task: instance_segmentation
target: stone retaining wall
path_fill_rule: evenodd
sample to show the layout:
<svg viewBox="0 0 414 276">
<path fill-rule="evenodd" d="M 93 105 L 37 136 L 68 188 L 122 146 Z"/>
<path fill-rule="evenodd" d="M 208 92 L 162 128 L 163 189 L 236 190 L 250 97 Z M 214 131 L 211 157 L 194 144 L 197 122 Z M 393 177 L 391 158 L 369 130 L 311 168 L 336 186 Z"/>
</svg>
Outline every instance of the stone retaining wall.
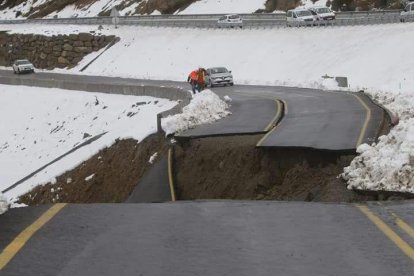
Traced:
<svg viewBox="0 0 414 276">
<path fill-rule="evenodd" d="M 51 36 L 28 34 L 9 34 L 6 32 L 0 32 L 0 66 L 11 66 L 14 60 L 19 59 L 28 59 L 33 63 L 35 67 L 41 69 L 68 68 L 76 66 L 82 59 L 85 55 L 101 49 L 117 38 L 114 36 L 95 35 L 91 33 L 84 33 L 65 35 L 57 35 Z"/>
</svg>

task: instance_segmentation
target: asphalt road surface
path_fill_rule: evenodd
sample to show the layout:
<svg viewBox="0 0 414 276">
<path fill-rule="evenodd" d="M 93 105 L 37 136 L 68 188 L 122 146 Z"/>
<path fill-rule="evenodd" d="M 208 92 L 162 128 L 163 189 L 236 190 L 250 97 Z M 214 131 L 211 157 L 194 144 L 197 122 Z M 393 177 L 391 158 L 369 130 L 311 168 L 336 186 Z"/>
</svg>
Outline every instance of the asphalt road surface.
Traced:
<svg viewBox="0 0 414 276">
<path fill-rule="evenodd" d="M 168 162 L 167 157 L 163 157 L 148 171 L 137 185 L 136 187 L 126 202 L 129 203 L 145 203 L 162 202 L 166 202 L 171 201 L 171 194 L 169 185 L 168 170 Z"/>
<path fill-rule="evenodd" d="M 263 102 L 263 111 L 259 107 L 249 110 L 253 106 L 258 106 L 259 101 L 265 99 L 272 101 L 279 100 L 284 102 L 284 116 L 279 126 L 269 130 L 268 134 L 262 140 L 258 142 L 258 146 L 271 147 L 301 147 L 328 150 L 355 150 L 360 143 L 371 143 L 377 138 L 380 127 L 384 118 L 384 111 L 365 97 L 354 93 L 327 91 L 312 89 L 265 86 L 236 86 L 230 87 L 222 87 L 212 89 L 221 96 L 227 95 L 234 99 L 236 111 L 240 114 L 233 113 L 227 120 L 210 125 L 201 127 L 193 132 L 194 136 L 204 136 L 208 134 L 216 135 L 221 132 L 225 135 L 231 133 L 239 131 L 240 134 L 266 128 L 271 123 L 276 111 L 275 107 L 270 109 L 271 104 Z M 182 82 L 138 80 L 134 79 L 76 75 L 69 75 L 49 73 L 40 73 L 14 76 L 11 71 L 0 70 L 0 76 L 25 78 L 67 80 L 90 83 L 131 85 L 171 86 L 189 89 L 189 84 Z M 187 135 L 192 136 L 190 131 Z"/>
<path fill-rule="evenodd" d="M 228 116 L 210 124 L 201 125 L 195 128 L 174 135 L 179 138 L 195 138 L 216 136 L 266 133 L 268 131 L 281 119 L 282 114 L 282 104 L 276 100 L 266 99 L 238 99 L 241 97 L 236 97 L 230 104 L 229 111 L 232 113 Z M 254 111 L 254 115 L 252 115 L 252 111 Z"/>
<path fill-rule="evenodd" d="M 348 204 L 329 204 L 288 202 L 222 202 L 182 202 L 158 204 L 113 204 L 67 205 L 32 237 L 28 242 L 0 272 L 3 276 L 50 275 L 219 275 L 362 275 L 367 276 L 414 275 L 414 261 L 361 211 L 356 206 Z M 413 225 L 413 201 L 403 204 L 390 204 L 386 206 L 369 206 L 369 210 L 382 221 L 391 216 L 382 214 L 391 211 L 401 219 Z M 33 222 L 36 218 L 35 210 L 43 206 L 11 210 L 0 218 L 2 233 L 0 241 L 12 234 L 12 220 L 19 212 L 19 220 Z M 414 238 L 407 235 L 394 223 L 386 223 L 392 231 L 414 246 Z"/>
</svg>

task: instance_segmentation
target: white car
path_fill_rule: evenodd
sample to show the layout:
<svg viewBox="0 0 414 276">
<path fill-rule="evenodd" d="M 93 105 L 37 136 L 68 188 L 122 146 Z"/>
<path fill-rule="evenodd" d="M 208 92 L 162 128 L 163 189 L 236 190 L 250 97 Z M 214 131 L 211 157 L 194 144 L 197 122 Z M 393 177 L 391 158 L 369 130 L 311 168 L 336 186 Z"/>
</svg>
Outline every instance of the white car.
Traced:
<svg viewBox="0 0 414 276">
<path fill-rule="evenodd" d="M 233 86 L 234 84 L 232 73 L 231 71 L 224 67 L 216 67 L 212 68 L 208 68 L 207 70 L 207 74 L 205 78 L 207 86 L 212 87 L 219 85 L 228 85 Z"/>
<path fill-rule="evenodd" d="M 230 15 L 225 15 L 219 18 L 219 19 L 217 22 L 218 29 L 219 28 L 233 28 L 237 27 L 238 28 L 242 28 L 243 26 L 243 22 L 241 16 L 236 14 L 232 14 Z"/>
<path fill-rule="evenodd" d="M 23 60 L 17 60 L 14 62 L 12 66 L 15 74 L 17 73 L 18 74 L 26 72 L 29 72 L 34 73 L 34 67 L 32 63 L 26 59 L 21 59 Z"/>
<path fill-rule="evenodd" d="M 403 11 L 400 14 L 400 20 L 401 22 L 412 21 L 414 20 L 414 2 L 409 2 L 405 7 Z"/>
<path fill-rule="evenodd" d="M 286 23 L 288 27 L 297 26 L 313 26 L 315 23 L 316 19 L 308 9 L 300 8 L 296 9 L 287 11 L 286 19 Z"/>
<path fill-rule="evenodd" d="M 310 8 L 309 9 L 313 15 L 316 15 L 319 20 L 335 20 L 335 13 L 327 7 L 325 6 L 314 6 Z"/>
</svg>

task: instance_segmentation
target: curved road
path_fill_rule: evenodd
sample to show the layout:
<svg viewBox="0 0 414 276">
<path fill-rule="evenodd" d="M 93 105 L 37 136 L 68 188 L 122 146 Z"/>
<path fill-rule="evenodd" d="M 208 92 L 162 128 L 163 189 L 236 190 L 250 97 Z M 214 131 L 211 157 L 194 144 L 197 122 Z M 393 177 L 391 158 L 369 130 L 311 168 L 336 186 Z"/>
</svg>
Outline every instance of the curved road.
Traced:
<svg viewBox="0 0 414 276">
<path fill-rule="evenodd" d="M 273 147 L 305 147 L 326 150 L 355 150 L 360 143 L 372 143 L 377 138 L 380 127 L 384 119 L 384 110 L 372 103 L 363 94 L 333 91 L 328 92 L 316 89 L 312 89 L 266 86 L 244 86 L 213 88 L 215 92 L 222 96 L 227 95 L 234 99 L 237 116 L 231 116 L 225 120 L 221 120 L 209 126 L 203 126 L 182 135 L 184 137 L 211 136 L 220 134 L 253 133 L 269 131 L 262 141 L 258 141 L 258 146 Z M 103 88 L 105 84 L 134 85 L 167 86 L 180 87 L 189 90 L 189 85 L 183 82 L 139 80 L 135 79 L 80 75 L 71 75 L 48 73 L 42 73 L 14 76 L 11 71 L 0 70 L 0 83 L 4 82 L 2 78 L 22 78 L 38 80 L 56 79 L 63 82 L 67 80 L 88 83 L 99 83 Z M 274 100 L 281 100 L 284 104 L 284 116 L 280 125 L 274 129 L 268 128 L 280 119 L 278 113 L 280 108 L 274 104 Z"/>
</svg>

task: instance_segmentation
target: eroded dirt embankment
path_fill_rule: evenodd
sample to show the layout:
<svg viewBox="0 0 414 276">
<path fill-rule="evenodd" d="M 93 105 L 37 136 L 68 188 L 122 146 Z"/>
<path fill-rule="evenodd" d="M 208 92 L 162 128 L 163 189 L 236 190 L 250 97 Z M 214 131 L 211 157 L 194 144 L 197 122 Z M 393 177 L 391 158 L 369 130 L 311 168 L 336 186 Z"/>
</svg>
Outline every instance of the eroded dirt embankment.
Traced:
<svg viewBox="0 0 414 276">
<path fill-rule="evenodd" d="M 175 153 L 176 187 L 179 199 L 183 200 L 202 199 L 255 199 L 348 202 L 367 200 L 376 200 L 375 195 L 365 196 L 346 189 L 346 185 L 338 176 L 354 157 L 353 155 L 304 149 L 266 149 L 254 147 L 261 136 L 255 135 L 253 136 L 221 137 L 199 139 L 188 141 L 177 147 Z"/>
<path fill-rule="evenodd" d="M 332 202 L 351 202 L 371 200 L 404 199 L 404 195 L 371 192 L 362 194 L 345 188 L 346 184 L 339 176 L 354 157 L 353 153 L 321 151 L 306 149 L 267 149 L 254 147 L 263 135 L 219 137 L 179 141 L 174 147 L 174 155 L 175 187 L 178 200 L 211 199 L 270 200 L 319 201 Z M 30 205 L 59 202 L 78 203 L 97 203 L 124 202 L 129 196 L 146 172 L 150 170 L 152 165 L 148 162 L 153 153 L 158 152 L 158 158 L 166 155 L 168 147 L 164 134 L 157 134 L 149 137 L 140 143 L 132 139 L 118 141 L 111 147 L 103 150 L 76 168 L 61 175 L 54 184 L 50 183 L 38 187 L 21 197 L 21 202 Z"/>
<path fill-rule="evenodd" d="M 124 140 L 120 140 L 110 147 L 102 150 L 94 156 L 74 169 L 69 171 L 58 177 L 55 184 L 49 183 L 43 186 L 39 186 L 34 189 L 20 198 L 21 203 L 32 205 L 56 202 L 77 203 L 101 203 L 124 202 L 143 176 L 152 165 L 148 162 L 151 156 L 158 151 L 158 157 L 165 155 L 168 149 L 165 143 L 165 138 L 164 134 L 156 134 L 148 137 L 140 143 L 132 139 Z"/>
</svg>

